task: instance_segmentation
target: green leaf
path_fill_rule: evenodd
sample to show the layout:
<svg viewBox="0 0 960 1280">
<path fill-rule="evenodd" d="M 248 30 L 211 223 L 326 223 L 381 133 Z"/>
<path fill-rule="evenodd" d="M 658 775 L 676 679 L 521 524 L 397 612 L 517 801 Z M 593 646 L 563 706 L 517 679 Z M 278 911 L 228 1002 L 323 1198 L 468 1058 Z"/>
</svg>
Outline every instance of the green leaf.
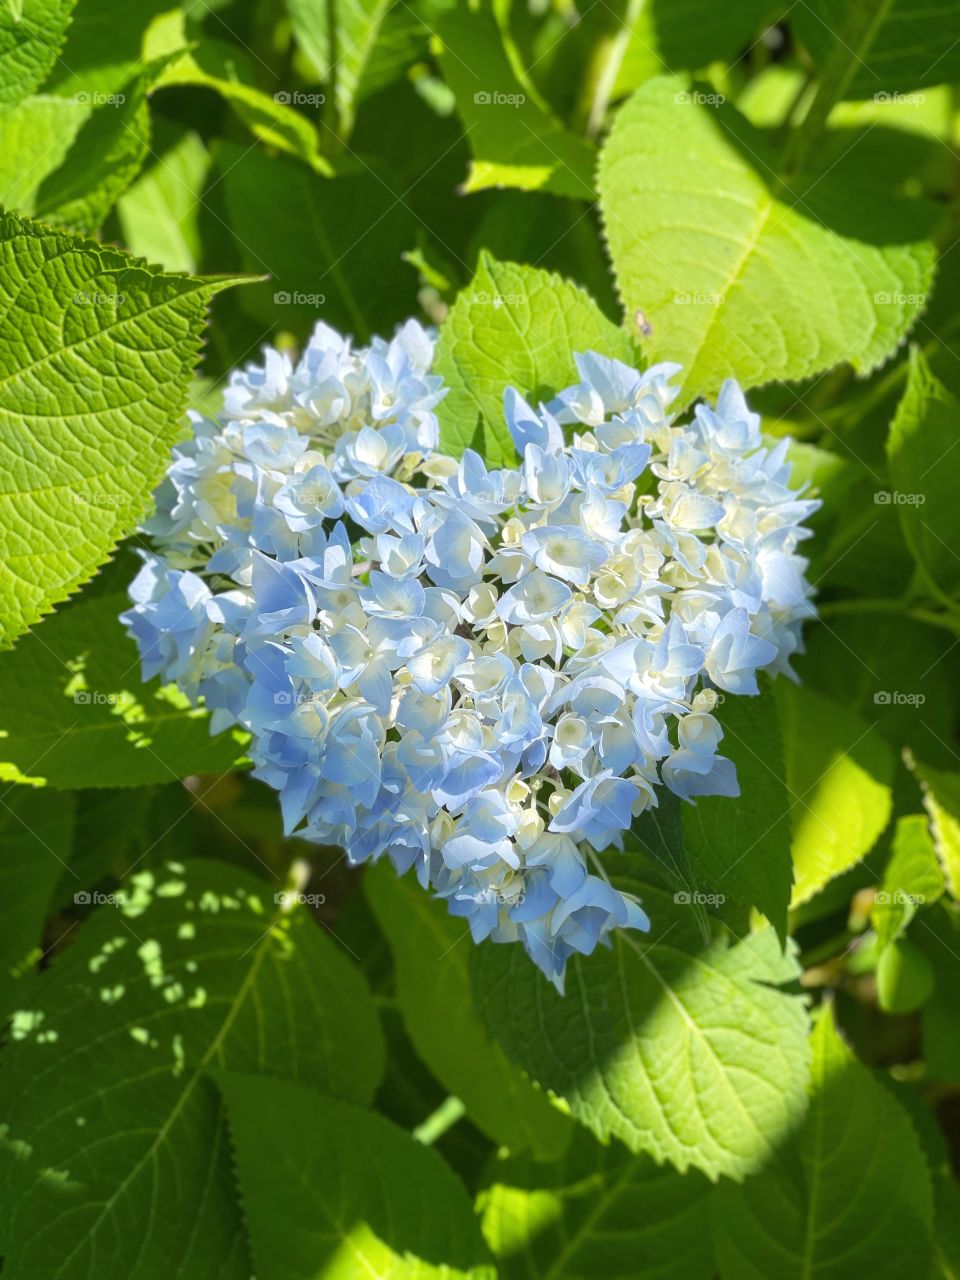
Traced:
<svg viewBox="0 0 960 1280">
<path fill-rule="evenodd" d="M 232 45 L 204 39 L 190 44 L 179 57 L 174 59 L 159 78 L 155 87 L 196 86 L 210 89 L 221 96 L 257 139 L 303 161 L 317 172 L 328 176 L 333 172 L 330 163 L 320 154 L 318 130 L 300 111 L 290 105 L 290 94 L 283 91 L 270 95 L 239 79 L 236 72 L 236 48 Z M 151 29 L 151 48 L 167 50 L 185 41 L 179 11 L 174 10 Z"/>
<path fill-rule="evenodd" d="M 805 687 L 778 680 L 775 691 L 780 709 L 793 837 L 792 846 L 795 882 L 792 905 L 796 906 L 811 899 L 828 882 L 860 861 L 869 852 L 887 825 L 892 805 L 893 756 L 889 747 L 870 724 L 847 708 Z"/>
<path fill-rule="evenodd" d="M 361 82 L 377 41 L 383 21 L 393 6 L 389 0 L 350 0 L 349 4 L 330 5 L 327 0 L 287 0 L 287 8 L 295 38 L 303 51 L 315 66 L 320 79 L 332 90 L 336 111 L 337 133 L 342 140 L 348 138 L 353 128 L 357 100 Z"/>
<path fill-rule="evenodd" d="M 51 95 L 36 95 L 16 104 L 0 108 L 0 205 L 27 214 L 35 212 L 36 192 L 44 178 L 63 162 L 77 133 L 92 114 L 92 107 L 72 99 Z"/>
<path fill-rule="evenodd" d="M 540 1091 L 530 1084 L 486 1033 L 472 1002 L 468 964 L 473 946 L 466 923 L 449 915 L 445 904 L 431 899 L 421 887 L 385 868 L 367 873 L 363 885 L 378 921 L 387 937 L 394 957 L 396 993 L 407 1031 L 418 1054 L 443 1086 L 464 1103 L 470 1118 L 493 1142 L 515 1151 L 530 1148 L 545 1160 L 559 1155 L 569 1139 L 571 1124 Z"/>
<path fill-rule="evenodd" d="M 6 334 L 0 345 L 0 594 L 0 645 L 6 645 L 85 581 L 148 510 L 150 492 L 164 472 L 172 444 L 178 439 L 187 386 L 198 357 L 207 306 L 214 293 L 236 281 L 164 274 L 114 249 L 0 213 L 0 301 Z"/>
<path fill-rule="evenodd" d="M 881 953 L 876 968 L 877 1003 L 880 1009 L 888 1013 L 901 1014 L 911 1013 L 924 1005 L 932 993 L 934 986 L 934 974 L 931 966 L 923 951 L 907 938 L 899 938 L 890 942 Z"/>
<path fill-rule="evenodd" d="M 199 225 L 201 200 L 210 157 L 199 135 L 194 132 L 185 132 L 121 198 L 118 204 L 118 214 L 125 244 L 134 254 L 147 260 L 159 262 L 168 270 L 193 272 L 197 270 L 202 255 Z"/>
<path fill-rule="evenodd" d="M 886 92 L 887 96 L 955 80 L 960 74 L 960 9 L 949 3 L 921 10 L 908 0 L 811 0 L 790 11 L 790 24 L 809 51 L 822 77 L 830 76 L 839 82 L 835 98 L 867 98 Z"/>
<path fill-rule="evenodd" d="M 150 118 L 146 95 L 152 77 L 149 73 L 133 77 L 115 101 L 95 102 L 86 120 L 76 132 L 69 150 L 62 162 L 39 182 L 29 211 L 45 221 L 65 225 L 91 233 L 98 229 L 119 197 L 138 174 L 149 151 L 150 139 Z"/>
<path fill-rule="evenodd" d="M 651 936 L 618 931 L 610 949 L 570 961 L 564 997 L 552 988 L 517 946 L 481 946 L 474 953 L 474 992 L 487 1025 L 506 1050 L 539 1084 L 565 1098 L 573 1115 L 602 1140 L 616 1136 L 634 1152 L 643 1151 L 682 1170 L 697 1167 L 710 1176 L 742 1177 L 766 1158 L 803 1110 L 807 1055 L 807 1020 L 801 999 L 775 989 L 798 975 L 795 959 L 782 953 L 774 931 L 768 928 L 737 941 L 725 935 L 704 943 L 692 910 L 667 891 L 620 876 L 616 883 L 640 896 L 653 925 Z"/>
<path fill-rule="evenodd" d="M 932 768 L 927 765 L 914 764 L 914 772 L 922 788 L 924 806 L 929 816 L 934 847 L 950 892 L 955 900 L 960 900 L 960 773 L 948 772 Z"/>
<path fill-rule="evenodd" d="M 915 814 L 898 818 L 893 839 L 891 857 L 886 867 L 871 910 L 871 920 L 877 935 L 877 947 L 880 952 L 903 933 L 921 905 L 935 902 L 944 892 L 944 881 L 925 815 Z"/>
<path fill-rule="evenodd" d="M 452 389 L 438 407 L 442 448 L 458 455 L 471 445 L 481 424 L 486 462 L 491 465 L 511 464 L 516 455 L 503 415 L 503 391 L 512 384 L 534 404 L 579 380 L 572 354 L 592 349 L 633 364 L 637 356 L 628 337 L 608 320 L 585 292 L 572 283 L 539 269 L 495 261 L 489 254 L 481 253 L 476 275 L 452 307 L 441 329 L 435 368 Z"/>
<path fill-rule="evenodd" d="M 957 991 L 960 984 L 960 917 L 955 909 L 944 899 L 931 910 L 919 912 L 911 931 L 911 939 L 922 948 L 934 972 L 934 991 L 923 1010 L 922 1027 L 925 1074 L 928 1079 L 960 1084 L 960 1021 L 957 1017 Z"/>
<path fill-rule="evenodd" d="M 546 109 L 528 78 L 520 79 L 510 60 L 493 14 L 483 10 L 471 12 L 464 7 L 451 9 L 438 23 L 438 31 L 444 45 L 443 72 L 454 93 L 458 112 L 474 156 L 463 190 L 468 193 L 491 188 L 515 187 L 526 191 L 545 190 L 554 194 L 592 200 L 596 153 L 591 144 L 567 131 Z"/>
<path fill-rule="evenodd" d="M 715 1272 L 709 1231 L 704 1230 L 712 1188 L 704 1176 L 692 1171 L 683 1176 L 671 1169 L 658 1167 L 650 1157 L 634 1155 L 619 1144 L 602 1145 L 581 1130 L 560 1161 L 541 1165 L 528 1156 L 492 1160 L 478 1199 L 485 1237 L 499 1265 L 502 1280 L 530 1280 L 535 1276 L 556 1280 L 650 1280 L 712 1280 Z"/>
<path fill-rule="evenodd" d="M 7 0 L 0 8 L 0 104 L 13 104 L 24 98 L 40 85 L 56 61 L 61 48 L 75 0 Z"/>
<path fill-rule="evenodd" d="M 127 0 L 97 0 L 93 4 L 78 0 L 61 56 L 54 62 L 47 89 L 66 97 L 78 94 L 115 94 L 155 54 L 145 46 L 144 36 L 152 20 L 172 9 L 169 0 L 139 0 L 134 5 Z"/>
<path fill-rule="evenodd" d="M 371 1100 L 382 1066 L 382 1044 L 373 1004 L 361 976 L 301 908 L 286 913 L 274 906 L 264 882 L 223 864 L 199 862 L 133 878 L 125 902 L 101 906 L 47 973 L 38 975 L 14 1025 L 3 1072 L 5 1265 L 13 1276 L 58 1273 L 63 1280 L 112 1275 L 161 1280 L 175 1274 L 245 1279 L 251 1274 L 221 1101 L 207 1071 L 223 1069 L 264 1075 L 272 1092 L 289 1079 L 365 1104 Z"/>
<path fill-rule="evenodd" d="M 660 76 L 644 84 L 620 111 L 600 159 L 599 180 L 604 226 L 624 307 L 629 318 L 640 308 L 653 331 L 643 350 L 652 359 L 675 359 L 685 366 L 685 398 L 714 393 L 726 377 L 735 376 L 746 387 L 775 380 L 806 378 L 848 360 L 858 373 L 867 373 L 891 356 L 923 307 L 933 276 L 932 210 L 842 182 L 842 171 L 785 185 L 766 140 L 731 107 L 700 102 L 682 77 Z"/>
<path fill-rule="evenodd" d="M 421 1145 L 384 1118 L 294 1084 L 227 1072 L 215 1077 L 226 1101 L 256 1273 L 272 1280 L 306 1280 L 337 1275 L 387 1277 L 391 1280 L 461 1280 L 463 1276 L 490 1277 L 483 1241 L 465 1189 L 435 1151 Z"/>
<path fill-rule="evenodd" d="M 413 239 L 412 218 L 382 179 L 366 171 L 328 180 L 289 160 L 269 158 L 260 150 L 219 143 L 215 153 L 218 180 L 225 194 L 227 220 L 244 264 L 251 270 L 270 273 L 271 280 L 243 292 L 242 304 L 263 323 L 306 336 L 320 318 L 365 342 L 376 332 L 387 333 L 409 314 L 412 296 L 411 274 L 401 257 Z"/>
<path fill-rule="evenodd" d="M 237 730 L 210 737 L 207 713 L 190 707 L 185 697 L 172 686 L 161 687 L 157 680 L 141 684 L 138 651 L 119 623 L 118 615 L 129 603 L 124 596 L 108 595 L 77 601 L 56 614 L 19 643 L 13 651 L 0 654 L 0 727 L 0 775 L 58 788 L 101 787 L 131 787 L 168 782 L 195 772 L 223 772 L 241 763 L 246 736 Z"/>
<path fill-rule="evenodd" d="M 704 797 L 682 808 L 685 844 L 701 874 L 697 877 L 718 893 L 759 909 L 785 938 L 792 880 L 788 793 L 784 780 L 783 755 L 775 699 L 767 689 L 759 698 L 726 697 L 717 714 L 724 736 L 719 750 L 736 764 L 741 800 L 735 803 L 721 797 Z"/>
<path fill-rule="evenodd" d="M 960 403 L 935 377 L 921 351 L 915 347 L 911 350 L 907 384 L 890 429 L 887 446 L 892 491 L 879 495 L 896 506 L 906 542 L 933 593 L 949 601 L 960 593 L 960 557 L 955 549 L 960 542 L 960 511 L 956 499 L 955 468 L 959 455 L 950 455 L 960 441 Z"/>
<path fill-rule="evenodd" d="M 813 1035 L 813 1064 L 808 1115 L 768 1167 L 741 1185 L 723 1184 L 715 1202 L 714 1218 L 720 1274 L 739 1280 L 806 1280 L 815 1275 L 823 1280 L 848 1280 L 851 1275 L 869 1275 L 880 1280 L 898 1280 L 906 1274 L 924 1275 L 929 1260 L 933 1210 L 930 1172 L 909 1115 L 871 1072 L 859 1064 L 839 1038 L 830 1008 L 821 1014 Z"/>
<path fill-rule="evenodd" d="M 54 892 L 64 872 L 68 874 L 74 828 L 74 805 L 72 795 L 63 796 L 60 803 L 51 806 L 48 797 L 29 788 L 8 788 L 0 801 L 0 1017 L 6 1017 L 16 1005 L 20 980 L 15 974 L 22 963 L 38 954 L 43 928 Z"/>
</svg>

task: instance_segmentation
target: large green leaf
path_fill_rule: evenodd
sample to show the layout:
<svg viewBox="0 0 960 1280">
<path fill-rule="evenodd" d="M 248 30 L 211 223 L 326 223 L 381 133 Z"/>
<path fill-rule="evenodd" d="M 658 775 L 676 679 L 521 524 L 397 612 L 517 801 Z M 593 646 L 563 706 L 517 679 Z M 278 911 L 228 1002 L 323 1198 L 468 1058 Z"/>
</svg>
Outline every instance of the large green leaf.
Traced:
<svg viewBox="0 0 960 1280">
<path fill-rule="evenodd" d="M 66 795 L 54 806 L 42 793 L 26 787 L 8 788 L 0 800 L 0 1018 L 9 1015 L 17 998 L 20 966 L 36 956 L 54 892 L 64 872 L 76 883 L 68 865 L 71 854 L 74 825 L 73 796 Z"/>
<path fill-rule="evenodd" d="M 411 273 L 401 256 L 413 240 L 413 218 L 382 179 L 366 170 L 328 180 L 290 160 L 269 158 L 263 151 L 222 143 L 215 152 L 218 181 L 224 193 L 229 225 L 246 268 L 271 275 L 269 282 L 245 290 L 241 301 L 263 323 L 305 336 L 320 318 L 363 341 L 390 329 L 410 313 Z"/>
<path fill-rule="evenodd" d="M 12 0 L 0 7 L 0 105 L 18 102 L 40 85 L 57 59 L 74 5 L 74 0 Z"/>
<path fill-rule="evenodd" d="M 212 295 L 233 281 L 166 275 L 119 251 L 7 215 L 0 215 L 0 313 L 5 324 L 0 349 L 0 645 L 6 645 L 90 577 L 121 538 L 131 531 L 148 509 L 151 490 L 163 474 L 172 444 L 179 437 L 187 386 L 198 357 L 207 306 Z"/>
<path fill-rule="evenodd" d="M 960 557 L 956 549 L 960 542 L 960 507 L 956 499 L 956 466 L 960 455 L 952 453 L 960 441 L 960 403 L 934 376 L 920 349 L 912 348 L 907 384 L 889 433 L 887 448 L 892 489 L 879 494 L 888 503 L 895 503 L 906 540 L 921 571 L 934 593 L 949 600 L 960 594 Z"/>
<path fill-rule="evenodd" d="M 519 79 L 506 51 L 496 22 L 490 11 L 453 8 L 439 23 L 439 33 L 445 48 L 443 60 L 444 75 L 453 90 L 459 114 L 474 157 L 464 190 L 471 193 L 491 187 L 515 187 L 525 190 L 545 190 L 560 195 L 592 200 L 595 153 L 593 146 L 566 130 L 545 108 L 528 78 Z"/>
<path fill-rule="evenodd" d="M 807 1068 L 807 1020 L 801 999 L 776 989 L 799 973 L 791 954 L 783 955 L 772 927 L 738 940 L 724 936 L 705 943 L 689 906 L 663 889 L 617 876 L 619 885 L 639 894 L 652 921 L 652 935 L 618 932 L 610 949 L 570 961 L 564 996 L 558 995 L 517 946 L 482 946 L 474 952 L 474 991 L 487 1025 L 508 1052 L 534 1079 L 566 1100 L 574 1116 L 603 1140 L 614 1135 L 635 1152 L 646 1152 L 681 1169 L 700 1168 L 714 1179 L 722 1173 L 739 1179 L 765 1160 L 803 1111 Z"/>
<path fill-rule="evenodd" d="M 909 1115 L 879 1081 L 852 1056 L 837 1034 L 831 1009 L 824 1010 L 814 1031 L 810 1107 L 805 1121 L 785 1140 L 770 1165 L 738 1187 L 728 1183 L 720 1189 L 714 1208 L 722 1280 L 811 1280 L 844 1280 L 859 1274 L 890 1280 L 909 1274 L 925 1275 L 924 1264 L 929 1262 L 933 1208 L 930 1172 Z"/>
<path fill-rule="evenodd" d="M 805 378 L 847 360 L 858 373 L 868 373 L 891 355 L 923 308 L 933 275 L 932 212 L 916 203 L 896 202 L 859 184 L 844 185 L 841 166 L 827 175 L 784 184 L 766 140 L 729 105 L 715 105 L 681 78 L 663 75 L 644 84 L 620 111 L 601 157 L 599 179 L 604 226 L 625 311 L 631 319 L 639 309 L 653 330 L 644 350 L 652 358 L 677 360 L 685 366 L 685 396 L 714 393 L 728 375 L 748 386 L 776 380 Z"/>
<path fill-rule="evenodd" d="M 709 1213 L 711 1186 L 701 1174 L 658 1167 L 649 1156 L 633 1154 L 617 1143 L 603 1145 L 581 1130 L 565 1155 L 557 1162 L 542 1164 L 528 1156 L 492 1160 L 478 1202 L 484 1233 L 500 1268 L 502 1280 L 678 1280 L 711 1280 L 715 1273 L 710 1235 L 703 1227 Z"/>
<path fill-rule="evenodd" d="M 901 94 L 929 85 L 946 83 L 960 76 L 960 9 L 950 2 L 920 7 L 908 0 L 810 0 L 790 10 L 790 23 L 814 59 L 819 74 L 837 79 L 836 98 Z"/>
<path fill-rule="evenodd" d="M 888 823 L 892 805 L 893 754 L 873 725 L 843 706 L 807 688 L 780 681 L 777 686 L 786 763 L 786 776 L 793 833 L 794 890 L 793 906 L 808 901 L 829 881 L 844 872 L 867 855 Z"/>
<path fill-rule="evenodd" d="M 273 1091 L 281 1080 L 297 1081 L 366 1105 L 371 1100 L 382 1066 L 382 1044 L 372 1001 L 361 976 L 304 910 L 276 908 L 264 883 L 224 864 L 198 862 L 132 878 L 124 902 L 103 904 L 47 973 L 39 975 L 14 1021 L 3 1074 L 5 1266 L 14 1277 L 57 1273 L 64 1280 L 110 1276 L 166 1280 L 173 1274 L 246 1278 L 251 1274 L 222 1106 L 207 1071 L 225 1069 L 264 1075 Z"/>
<path fill-rule="evenodd" d="M 930 964 L 934 977 L 934 992 L 922 1011 L 923 1055 L 926 1074 L 930 1079 L 960 1084 L 960 1020 L 957 1016 L 957 991 L 960 984 L 960 913 L 944 899 L 930 910 L 920 912 L 911 929 L 910 938 L 922 949 Z"/>
<path fill-rule="evenodd" d="M 574 284 L 542 270 L 494 260 L 490 255 L 482 252 L 474 280 L 460 294 L 441 328 L 435 371 L 443 375 L 451 389 L 439 407 L 442 447 L 457 455 L 474 443 L 479 430 L 482 434 L 484 456 L 490 465 L 504 465 L 515 459 L 515 450 L 503 417 L 503 391 L 511 384 L 534 403 L 579 380 L 572 354 L 592 349 L 633 364 L 637 356 L 628 337 L 607 319 L 588 295 Z"/>
<path fill-rule="evenodd" d="M 329 1277 L 383 1277 L 392 1280 L 462 1280 L 463 1276 L 490 1277 L 484 1244 L 465 1189 L 439 1156 L 384 1118 L 295 1084 L 229 1072 L 216 1075 L 228 1109 L 254 1265 L 262 1280 L 318 1280 Z"/>
<path fill-rule="evenodd" d="M 407 1030 L 419 1056 L 448 1091 L 463 1101 L 470 1119 L 498 1145 L 517 1151 L 529 1148 L 545 1159 L 558 1155 L 569 1139 L 570 1123 L 543 1093 L 530 1084 L 487 1034 L 472 1003 L 468 963 L 473 946 L 466 923 L 449 915 L 444 903 L 431 899 L 418 884 L 397 877 L 389 868 L 382 868 L 365 876 L 365 889 L 377 918 L 390 943 L 396 970 L 396 992 Z"/>
<path fill-rule="evenodd" d="M 792 881 L 789 811 L 790 803 L 784 779 L 783 755 L 775 698 L 766 689 L 760 698 L 727 697 L 717 713 L 724 734 L 721 751 L 736 764 L 741 799 L 733 804 L 726 798 L 703 797 L 682 809 L 685 844 L 699 871 L 698 879 L 716 893 L 756 907 L 774 924 L 781 936 L 785 936 Z"/>
<path fill-rule="evenodd" d="M 193 708 L 173 686 L 161 687 L 157 680 L 141 684 L 138 651 L 119 623 L 118 614 L 129 603 L 123 596 L 105 595 L 73 602 L 20 641 L 13 651 L 0 654 L 0 774 L 60 788 L 97 787 L 130 787 L 167 782 L 191 773 L 228 771 L 242 760 L 246 735 L 230 730 L 211 738 L 207 713 Z"/>
</svg>

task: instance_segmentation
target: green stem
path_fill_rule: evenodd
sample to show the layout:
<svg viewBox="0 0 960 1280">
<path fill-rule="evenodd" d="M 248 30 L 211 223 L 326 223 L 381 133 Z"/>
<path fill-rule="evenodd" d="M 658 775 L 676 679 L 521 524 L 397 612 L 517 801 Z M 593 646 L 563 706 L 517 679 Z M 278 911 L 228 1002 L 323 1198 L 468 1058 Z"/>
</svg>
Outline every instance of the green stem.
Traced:
<svg viewBox="0 0 960 1280">
<path fill-rule="evenodd" d="M 425 1145 L 431 1145 L 436 1141 L 464 1116 L 466 1109 L 460 1099 L 451 1095 L 414 1130 L 412 1135 L 415 1140 Z"/>
</svg>

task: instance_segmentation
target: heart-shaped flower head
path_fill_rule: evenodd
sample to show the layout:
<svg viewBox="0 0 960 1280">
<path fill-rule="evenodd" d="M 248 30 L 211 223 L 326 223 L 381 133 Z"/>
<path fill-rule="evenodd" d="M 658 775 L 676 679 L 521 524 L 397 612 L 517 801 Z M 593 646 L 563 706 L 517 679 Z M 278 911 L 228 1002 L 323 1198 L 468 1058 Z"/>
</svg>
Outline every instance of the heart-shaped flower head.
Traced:
<svg viewBox="0 0 960 1280">
<path fill-rule="evenodd" d="M 736 382 L 724 383 L 715 407 L 702 404 L 681 424 L 671 412 L 677 366 L 660 364 L 641 372 L 592 352 L 574 355 L 581 381 L 535 409 L 513 388 L 504 393 L 504 416 L 519 456 L 515 467 L 491 470 L 472 449 L 457 460 L 439 453 L 436 408 L 446 390 L 432 367 L 434 337 L 411 320 L 392 339 L 360 349 L 321 323 L 297 364 L 278 351 L 232 377 L 218 420 L 192 415 L 193 436 L 177 449 L 148 527 L 158 551 L 146 555 L 124 618 L 140 648 L 145 678 L 159 673 L 212 710 L 212 731 L 237 723 L 251 732 L 255 775 L 278 791 L 286 830 L 318 843 L 341 845 L 356 864 L 387 856 L 468 919 L 475 940 L 517 941 L 560 988 L 569 955 L 589 952 L 616 927 L 649 927 L 639 901 L 609 884 L 597 854 L 620 848 L 631 823 L 667 789 L 683 798 L 739 794 L 734 765 L 722 755 L 717 695 L 757 695 L 757 671 L 787 671 L 813 607 L 798 546 L 815 506 L 791 488 L 786 439 L 768 448 Z"/>
</svg>

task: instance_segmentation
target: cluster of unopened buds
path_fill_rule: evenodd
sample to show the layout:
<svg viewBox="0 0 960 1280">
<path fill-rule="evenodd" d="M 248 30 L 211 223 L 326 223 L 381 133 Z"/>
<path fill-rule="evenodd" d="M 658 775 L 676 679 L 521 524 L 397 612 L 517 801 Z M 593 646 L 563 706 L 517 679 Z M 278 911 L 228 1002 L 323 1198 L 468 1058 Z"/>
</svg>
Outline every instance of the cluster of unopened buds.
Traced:
<svg viewBox="0 0 960 1280">
<path fill-rule="evenodd" d="M 739 794 L 735 768 L 719 751 L 718 694 L 756 695 L 758 671 L 787 671 L 812 605 L 798 546 L 815 503 L 791 489 L 786 439 L 768 448 L 736 382 L 725 383 L 714 409 L 702 403 L 683 424 L 670 411 L 677 366 L 661 364 L 642 372 L 592 352 L 575 355 L 581 381 L 535 409 L 513 388 L 505 392 L 503 414 L 520 459 L 515 466 L 492 470 L 470 449 L 457 459 L 438 452 L 437 406 L 446 390 L 432 368 L 434 338 L 414 321 L 362 350 L 321 323 L 298 362 L 267 349 L 264 365 L 233 374 L 217 421 L 193 415 L 193 437 L 177 449 L 148 527 L 158 551 L 146 554 L 124 619 L 140 647 L 145 679 L 158 673 L 212 710 L 212 731 L 239 724 L 251 732 L 255 775 L 278 791 L 287 832 L 343 849 L 355 864 L 387 856 L 467 918 L 475 940 L 517 941 L 559 987 L 570 954 L 588 953 L 616 927 L 648 928 L 640 902 L 612 885 L 597 854 L 620 847 L 632 823 L 667 789 L 682 798 Z"/>
</svg>

